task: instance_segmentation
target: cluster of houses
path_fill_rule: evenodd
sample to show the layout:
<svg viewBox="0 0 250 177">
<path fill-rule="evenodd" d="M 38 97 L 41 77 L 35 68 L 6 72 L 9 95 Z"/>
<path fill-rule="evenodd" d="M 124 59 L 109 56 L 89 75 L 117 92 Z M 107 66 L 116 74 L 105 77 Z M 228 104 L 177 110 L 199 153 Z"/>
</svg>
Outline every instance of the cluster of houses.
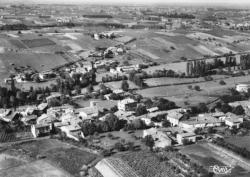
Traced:
<svg viewBox="0 0 250 177">
<path fill-rule="evenodd" d="M 162 114 L 166 115 L 166 119 L 170 122 L 171 126 L 171 130 L 166 132 L 166 130 L 161 128 L 163 127 L 162 124 L 153 124 L 154 125 L 160 128 L 154 128 L 148 129 L 143 131 L 143 137 L 150 135 L 154 138 L 155 142 L 155 147 L 159 147 L 163 148 L 164 147 L 173 145 L 175 143 L 182 145 L 185 140 L 189 142 L 196 142 L 201 136 L 194 133 L 196 129 L 200 128 L 202 129 L 212 127 L 217 127 L 226 126 L 229 128 L 239 128 L 243 121 L 243 116 L 239 116 L 232 113 L 225 113 L 221 112 L 209 113 L 200 114 L 195 117 L 191 117 L 186 119 L 184 115 L 187 111 L 186 109 L 174 109 L 167 111 L 163 111 Z M 142 118 L 148 125 L 152 125 L 152 123 L 150 116 Z M 239 105 L 238 101 L 237 103 L 233 103 L 230 105 L 235 106 Z M 248 104 L 250 107 L 250 102 L 246 101 Z M 174 138 L 173 133 L 177 133 Z M 239 103 L 244 104 L 245 102 Z M 149 115 L 151 114 L 153 113 L 149 113 Z"/>
</svg>

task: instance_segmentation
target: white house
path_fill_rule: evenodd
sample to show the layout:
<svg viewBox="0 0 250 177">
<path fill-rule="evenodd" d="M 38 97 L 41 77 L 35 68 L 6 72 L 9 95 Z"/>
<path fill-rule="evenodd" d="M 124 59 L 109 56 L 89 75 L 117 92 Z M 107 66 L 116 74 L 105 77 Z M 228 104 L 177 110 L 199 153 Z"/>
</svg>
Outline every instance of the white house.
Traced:
<svg viewBox="0 0 250 177">
<path fill-rule="evenodd" d="M 247 93 L 249 88 L 250 88 L 250 84 L 245 84 L 241 83 L 243 84 L 237 84 L 236 86 L 236 90 L 239 92 L 243 92 Z"/>
<path fill-rule="evenodd" d="M 181 121 L 181 119 L 186 111 L 185 109 L 172 109 L 174 110 L 169 110 L 167 113 L 167 117 L 166 115 L 167 120 L 171 123 L 172 126 L 178 126 L 180 121 Z"/>
<path fill-rule="evenodd" d="M 224 118 L 225 124 L 226 125 L 230 127 L 228 128 L 234 128 L 232 127 L 239 128 L 241 123 L 243 123 L 243 118 L 236 115 L 232 113 L 227 113 L 225 119 Z"/>
<path fill-rule="evenodd" d="M 192 143 L 196 142 L 196 134 L 194 133 L 180 133 L 182 134 L 177 134 L 177 141 L 179 144 L 183 144 L 183 141 L 186 140 L 190 142 L 194 142 Z"/>
<path fill-rule="evenodd" d="M 49 134 L 51 129 L 51 125 L 49 124 L 35 124 L 37 125 L 32 125 L 31 128 L 31 133 L 33 134 L 34 138 L 36 138 L 42 135 L 44 135 Z"/>
</svg>

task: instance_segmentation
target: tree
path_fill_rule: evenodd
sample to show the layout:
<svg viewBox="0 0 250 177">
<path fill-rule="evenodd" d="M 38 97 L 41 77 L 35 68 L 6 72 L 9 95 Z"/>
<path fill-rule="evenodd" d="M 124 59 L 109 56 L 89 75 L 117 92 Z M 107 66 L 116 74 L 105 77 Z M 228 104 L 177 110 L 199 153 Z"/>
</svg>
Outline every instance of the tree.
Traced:
<svg viewBox="0 0 250 177">
<path fill-rule="evenodd" d="M 232 108 L 231 106 L 226 103 L 224 103 L 221 107 L 221 111 L 224 113 L 231 112 Z"/>
<path fill-rule="evenodd" d="M 146 106 L 142 105 L 138 105 L 135 111 L 136 116 L 138 116 L 146 114 L 148 112 L 146 108 Z"/>
<path fill-rule="evenodd" d="M 152 150 L 155 144 L 153 137 L 150 135 L 148 135 L 144 137 L 143 140 L 145 143 L 145 145 L 149 147 L 150 149 L 151 150 Z"/>
<path fill-rule="evenodd" d="M 89 86 L 88 84 L 87 91 L 89 93 L 93 92 L 94 89 L 92 84 L 90 84 Z"/>
<path fill-rule="evenodd" d="M 199 113 L 204 113 L 208 111 L 208 109 L 205 103 L 200 103 L 197 108 L 198 108 Z"/>
<path fill-rule="evenodd" d="M 162 126 L 165 127 L 170 127 L 171 125 L 171 123 L 166 119 L 164 119 L 162 123 Z"/>
<path fill-rule="evenodd" d="M 216 131 L 213 127 L 209 127 L 207 130 L 207 131 L 209 134 L 216 133 Z"/>
<path fill-rule="evenodd" d="M 232 112 L 237 115 L 242 115 L 246 112 L 245 111 L 241 105 L 236 106 L 235 108 L 233 108 Z"/>
<path fill-rule="evenodd" d="M 127 92 L 129 89 L 129 85 L 127 81 L 125 80 L 123 80 L 121 84 L 121 88 L 122 90 Z"/>
<path fill-rule="evenodd" d="M 226 85 L 225 81 L 224 80 L 220 80 L 219 84 L 222 85 Z"/>
<path fill-rule="evenodd" d="M 195 87 L 194 85 L 194 88 L 196 91 L 200 91 L 200 89 L 201 91 L 200 86 L 196 85 Z"/>
</svg>

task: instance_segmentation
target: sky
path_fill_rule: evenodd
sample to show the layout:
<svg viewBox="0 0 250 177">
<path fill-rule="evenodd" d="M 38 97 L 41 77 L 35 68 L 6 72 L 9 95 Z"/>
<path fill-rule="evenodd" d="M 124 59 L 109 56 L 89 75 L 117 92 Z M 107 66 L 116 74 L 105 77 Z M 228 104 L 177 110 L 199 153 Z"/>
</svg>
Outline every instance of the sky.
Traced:
<svg viewBox="0 0 250 177">
<path fill-rule="evenodd" d="M 0 0 L 0 2 L 5 3 L 13 3 L 17 2 L 24 3 L 22 2 L 30 3 L 28 2 L 36 3 L 40 3 L 44 4 L 48 3 L 67 4 L 89 3 L 118 3 L 141 4 L 169 4 L 167 3 L 176 4 L 220 4 L 238 4 L 236 5 L 250 4 L 250 0 Z"/>
</svg>

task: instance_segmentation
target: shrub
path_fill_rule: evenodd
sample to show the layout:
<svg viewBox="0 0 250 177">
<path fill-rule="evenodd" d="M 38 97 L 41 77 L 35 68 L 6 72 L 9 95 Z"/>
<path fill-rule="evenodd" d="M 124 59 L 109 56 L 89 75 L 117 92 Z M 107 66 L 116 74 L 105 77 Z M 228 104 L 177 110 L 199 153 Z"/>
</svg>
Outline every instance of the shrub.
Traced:
<svg viewBox="0 0 250 177">
<path fill-rule="evenodd" d="M 220 80 L 219 84 L 222 85 L 226 85 L 225 81 L 224 80 Z"/>
<path fill-rule="evenodd" d="M 201 91 L 200 86 L 197 85 L 193 88 L 197 91 L 200 91 L 200 89 Z"/>
</svg>

